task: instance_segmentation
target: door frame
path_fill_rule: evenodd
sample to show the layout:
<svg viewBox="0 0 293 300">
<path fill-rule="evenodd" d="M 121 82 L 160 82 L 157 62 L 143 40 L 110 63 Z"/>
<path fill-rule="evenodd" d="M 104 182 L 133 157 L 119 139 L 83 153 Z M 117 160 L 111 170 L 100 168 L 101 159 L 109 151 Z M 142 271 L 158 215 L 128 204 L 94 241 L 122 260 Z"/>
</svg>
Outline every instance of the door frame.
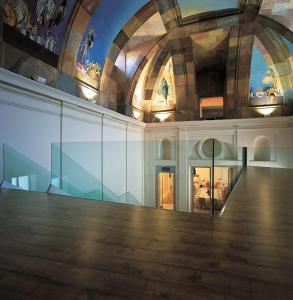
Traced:
<svg viewBox="0 0 293 300">
<path fill-rule="evenodd" d="M 194 210 L 194 203 L 193 198 L 195 194 L 194 182 L 194 178 L 196 175 L 196 169 L 199 168 L 205 169 L 209 169 L 210 175 L 209 173 L 210 181 L 210 186 L 209 201 L 209 208 L 208 210 L 210 214 L 211 210 L 211 201 L 212 203 L 211 194 L 212 184 L 211 180 L 212 178 L 211 169 L 213 169 L 209 166 L 191 166 L 191 188 L 192 194 L 191 192 L 191 197 L 190 202 L 191 200 L 190 209 L 191 207 L 191 212 L 194 213 L 193 208 Z"/>
<path fill-rule="evenodd" d="M 173 187 L 174 193 L 173 191 L 174 197 L 173 211 L 176 211 L 176 190 L 176 167 L 174 166 L 156 166 L 155 171 L 155 185 L 156 203 L 156 208 L 159 208 L 160 210 L 160 202 L 158 192 L 158 177 L 159 173 L 170 173 L 174 174 L 174 183 Z"/>
</svg>

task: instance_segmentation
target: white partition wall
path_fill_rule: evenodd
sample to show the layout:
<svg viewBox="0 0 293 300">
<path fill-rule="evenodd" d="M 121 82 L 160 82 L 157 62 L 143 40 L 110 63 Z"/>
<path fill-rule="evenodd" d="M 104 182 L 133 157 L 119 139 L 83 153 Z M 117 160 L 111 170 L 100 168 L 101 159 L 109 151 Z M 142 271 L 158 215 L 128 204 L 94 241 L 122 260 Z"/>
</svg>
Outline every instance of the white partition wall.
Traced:
<svg viewBox="0 0 293 300">
<path fill-rule="evenodd" d="M 51 144 L 60 141 L 60 118 L 61 106 L 60 102 L 52 101 L 46 101 L 46 99 L 40 99 L 19 90 L 12 92 L 2 89 L 0 95 L 0 171 L 0 181 L 5 179 L 11 183 L 16 181 L 23 189 L 27 189 L 45 192 L 51 181 Z"/>
<path fill-rule="evenodd" d="M 140 122 L 46 86 L 7 71 L 0 69 L 0 174 L 0 182 L 4 180 L 30 190 L 45 192 L 51 183 L 71 196 L 141 205 L 144 203 L 143 196 L 143 135 L 145 125 Z M 133 172 L 127 172 L 130 168 Z"/>
<path fill-rule="evenodd" d="M 105 117 L 103 124 L 103 194 L 103 199 L 107 201 L 113 201 L 115 202 L 126 203 L 127 183 L 127 176 L 126 161 L 127 155 L 126 151 L 127 147 L 127 123 L 117 121 L 117 120 Z"/>
<path fill-rule="evenodd" d="M 144 205 L 144 163 L 140 163 L 144 161 L 144 129 L 140 127 L 128 124 L 127 129 L 127 203 L 135 205 Z"/>
<path fill-rule="evenodd" d="M 293 168 L 293 117 L 206 121 L 182 122 L 145 124 L 70 95 L 4 70 L 0 68 L 0 181 L 5 180 L 24 189 L 45 192 L 51 184 L 68 194 L 85 198 L 156 207 L 156 168 L 165 167 L 175 169 L 175 209 L 182 211 L 191 211 L 191 199 L 192 195 L 191 172 L 194 167 L 211 166 L 208 150 L 209 139 L 214 139 L 217 145 L 216 166 L 232 166 L 237 168 L 241 162 L 239 147 L 248 147 L 248 166 L 255 166 L 285 168 Z"/>
<path fill-rule="evenodd" d="M 98 199 L 102 199 L 102 115 L 82 108 L 67 104 L 63 104 L 62 132 L 62 154 L 61 158 L 62 174 L 62 189 L 71 194 L 76 194 L 76 196 Z"/>
<path fill-rule="evenodd" d="M 232 120 L 206 121 L 164 123 L 146 124 L 145 135 L 146 140 L 145 145 L 145 181 L 146 191 L 145 195 L 147 206 L 156 207 L 156 166 L 176 166 L 176 197 L 177 201 L 176 206 L 179 211 L 191 211 L 192 191 L 192 186 L 191 179 L 193 167 L 211 167 L 212 163 L 206 150 L 206 143 L 213 138 L 218 146 L 218 151 L 215 155 L 215 166 L 231 166 L 235 169 L 241 166 L 242 147 L 247 147 L 248 153 L 248 166 L 252 166 L 282 168 L 293 168 L 292 158 L 293 154 L 293 117 L 279 117 L 275 118 L 267 118 Z M 162 144 L 162 140 L 170 140 L 172 149 L 174 144 L 175 153 L 170 160 L 165 160 L 160 158 L 160 148 Z"/>
</svg>

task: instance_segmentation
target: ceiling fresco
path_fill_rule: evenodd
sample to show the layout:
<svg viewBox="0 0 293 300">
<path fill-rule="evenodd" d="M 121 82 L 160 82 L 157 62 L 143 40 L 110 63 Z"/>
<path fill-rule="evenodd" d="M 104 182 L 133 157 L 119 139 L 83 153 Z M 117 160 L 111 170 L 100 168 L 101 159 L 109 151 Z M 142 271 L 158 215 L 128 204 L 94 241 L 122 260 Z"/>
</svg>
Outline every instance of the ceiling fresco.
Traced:
<svg viewBox="0 0 293 300">
<path fill-rule="evenodd" d="M 114 40 L 118 34 L 132 17 L 146 4 L 150 1 L 146 0 L 126 0 L 117 2 L 117 0 L 101 0 L 93 14 L 85 32 L 78 54 L 77 61 L 77 67 L 84 72 L 88 72 L 88 68 L 95 68 L 99 73 L 103 67 L 105 60 Z"/>
<path fill-rule="evenodd" d="M 73 9 L 77 1 L 55 0 L 6 0 L 3 6 L 5 14 L 4 21 L 8 26 L 18 31 L 25 38 L 58 55 L 60 54 L 63 40 L 67 30 Z M 9 32 L 9 41 L 13 42 L 13 33 Z M 15 41 L 16 45 L 21 47 L 21 43 L 19 41 Z"/>
<path fill-rule="evenodd" d="M 151 111 L 174 110 L 176 105 L 176 99 L 175 82 L 173 64 L 172 58 L 170 58 L 166 64 L 161 74 L 157 79 L 154 92 L 152 99 Z"/>
<path fill-rule="evenodd" d="M 237 0 L 220 0 L 222 1 L 216 0 L 177 0 L 180 8 L 182 18 L 184 18 L 199 14 L 204 13 L 211 11 L 216 11 L 226 9 L 235 9 L 239 8 L 239 1 Z"/>
<path fill-rule="evenodd" d="M 281 80 L 272 59 L 265 48 L 257 38 L 255 38 L 255 42 L 253 47 L 251 63 L 250 86 L 250 104 L 254 106 L 265 105 L 279 104 L 283 103 L 284 91 L 282 85 Z"/>
<path fill-rule="evenodd" d="M 156 13 L 146 21 L 130 38 L 120 53 L 115 63 L 118 68 L 126 73 L 129 77 L 133 75 L 142 60 L 147 54 L 150 50 L 158 41 L 163 35 L 167 33 L 159 13 Z"/>
</svg>

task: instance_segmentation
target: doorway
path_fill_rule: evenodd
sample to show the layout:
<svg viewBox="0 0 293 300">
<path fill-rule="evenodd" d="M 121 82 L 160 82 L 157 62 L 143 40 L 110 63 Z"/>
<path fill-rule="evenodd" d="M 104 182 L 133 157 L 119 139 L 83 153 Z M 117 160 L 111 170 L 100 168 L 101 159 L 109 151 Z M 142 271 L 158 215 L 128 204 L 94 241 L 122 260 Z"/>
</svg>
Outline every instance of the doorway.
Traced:
<svg viewBox="0 0 293 300">
<path fill-rule="evenodd" d="M 214 167 L 214 181 L 212 184 L 212 176 L 210 167 L 193 167 L 192 170 L 193 175 L 192 178 L 192 212 L 206 213 L 210 213 L 212 208 L 211 189 L 212 187 L 214 190 L 214 211 L 220 211 L 223 207 L 227 199 L 230 192 L 231 180 L 231 167 Z"/>
<path fill-rule="evenodd" d="M 157 188 L 157 207 L 163 209 L 171 210 L 175 210 L 175 168 L 173 167 L 158 167 L 157 170 L 156 182 Z"/>
</svg>

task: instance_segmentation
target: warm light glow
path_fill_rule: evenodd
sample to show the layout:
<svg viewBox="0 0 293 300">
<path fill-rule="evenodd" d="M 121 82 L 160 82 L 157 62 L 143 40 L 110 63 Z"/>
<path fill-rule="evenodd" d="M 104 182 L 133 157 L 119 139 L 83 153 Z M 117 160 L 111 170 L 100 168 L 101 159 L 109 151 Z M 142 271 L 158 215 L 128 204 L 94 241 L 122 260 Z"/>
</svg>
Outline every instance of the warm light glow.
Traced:
<svg viewBox="0 0 293 300">
<path fill-rule="evenodd" d="M 81 89 L 82 93 L 84 96 L 85 97 L 89 100 L 95 102 L 95 100 L 93 100 L 97 94 L 96 91 L 93 90 L 85 86 L 82 86 Z"/>
<path fill-rule="evenodd" d="M 276 110 L 276 107 L 263 107 L 255 109 L 264 116 L 266 117 L 270 115 L 270 114 Z"/>
<path fill-rule="evenodd" d="M 154 115 L 161 121 L 159 122 L 164 122 L 170 115 L 170 113 L 158 113 Z"/>
<path fill-rule="evenodd" d="M 140 119 L 141 113 L 141 112 L 134 110 L 133 111 L 133 117 L 138 120 Z"/>
<path fill-rule="evenodd" d="M 224 102 L 223 97 L 213 97 L 209 98 L 202 98 L 201 101 L 201 107 L 222 107 L 224 106 Z"/>
</svg>

